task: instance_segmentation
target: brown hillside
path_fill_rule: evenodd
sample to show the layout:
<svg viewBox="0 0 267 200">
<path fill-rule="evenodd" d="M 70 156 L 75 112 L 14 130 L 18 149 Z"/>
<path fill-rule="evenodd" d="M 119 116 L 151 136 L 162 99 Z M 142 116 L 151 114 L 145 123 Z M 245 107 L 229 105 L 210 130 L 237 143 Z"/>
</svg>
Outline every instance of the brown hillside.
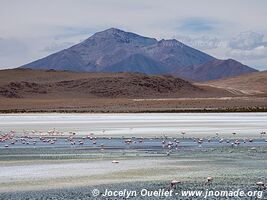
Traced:
<svg viewBox="0 0 267 200">
<path fill-rule="evenodd" d="M 138 73 L 82 73 L 50 70 L 46 71 L 41 70 L 19 69 L 15 69 L 11 70 L 4 70 L 0 71 L 0 96 L 11 98 L 59 98 L 75 98 L 79 97 L 86 98 L 94 97 L 117 98 L 164 98 L 173 97 L 171 98 L 197 96 L 216 95 L 215 91 L 211 89 L 203 88 L 198 87 L 184 80 L 170 76 L 158 76 L 146 75 Z"/>
<path fill-rule="evenodd" d="M 212 81 L 206 82 L 203 84 L 219 88 L 222 88 L 227 90 L 233 93 L 237 93 L 245 95 L 263 95 L 267 94 L 267 71 L 263 71 L 261 72 L 257 72 L 249 74 L 239 76 L 231 78 L 223 79 L 215 81 Z"/>
</svg>

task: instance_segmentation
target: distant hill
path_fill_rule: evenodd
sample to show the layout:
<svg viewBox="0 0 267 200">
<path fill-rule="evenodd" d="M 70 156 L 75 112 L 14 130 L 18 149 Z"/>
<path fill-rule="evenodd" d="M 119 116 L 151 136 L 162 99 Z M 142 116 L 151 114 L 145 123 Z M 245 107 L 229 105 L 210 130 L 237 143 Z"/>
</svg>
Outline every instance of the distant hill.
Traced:
<svg viewBox="0 0 267 200">
<path fill-rule="evenodd" d="M 239 76 L 236 77 L 223 79 L 214 81 L 210 81 L 203 83 L 203 84 L 219 88 L 223 88 L 235 94 L 254 95 L 267 95 L 267 71 L 263 71 L 261 72 L 257 72 Z"/>
<path fill-rule="evenodd" d="M 182 78 L 184 78 L 197 81 L 203 81 L 220 79 L 228 77 L 232 77 L 249 73 L 256 72 L 256 70 L 245 65 L 232 59 L 224 60 L 216 60 L 218 59 L 202 64 L 180 68 L 177 69 L 173 74 Z"/>
<path fill-rule="evenodd" d="M 115 28 L 111 28 L 101 32 L 96 33 L 84 41 L 67 49 L 58 52 L 41 59 L 35 61 L 22 66 L 23 68 L 40 69 L 69 70 L 79 72 L 137 72 L 149 74 L 170 74 L 178 77 L 181 76 L 189 79 L 200 80 L 209 80 L 238 75 L 245 73 L 249 73 L 255 70 L 233 60 L 229 61 L 221 61 L 205 53 L 190 47 L 176 40 L 158 40 L 123 31 Z"/>
<path fill-rule="evenodd" d="M 13 69 L 11 70 L 0 70 L 0 97 L 15 98 L 42 98 L 46 99 L 61 98 L 144 98 L 158 98 L 202 96 L 216 95 L 217 91 L 210 92 L 208 89 L 198 87 L 184 80 L 170 76 L 156 75 L 147 75 L 139 73 L 85 73 L 61 71 L 47 70 Z"/>
</svg>

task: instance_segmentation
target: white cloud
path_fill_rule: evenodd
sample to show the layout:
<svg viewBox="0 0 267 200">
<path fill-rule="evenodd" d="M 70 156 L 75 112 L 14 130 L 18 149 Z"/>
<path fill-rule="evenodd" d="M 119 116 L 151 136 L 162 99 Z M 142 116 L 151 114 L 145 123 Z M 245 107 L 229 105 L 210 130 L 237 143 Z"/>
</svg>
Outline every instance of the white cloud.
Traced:
<svg viewBox="0 0 267 200">
<path fill-rule="evenodd" d="M 246 60 L 266 58 L 267 56 L 267 47 L 262 45 L 263 46 L 257 46 L 257 47 L 245 50 L 239 49 L 233 49 L 229 50 L 226 54 L 230 57 L 234 57 L 233 58 Z"/>
<path fill-rule="evenodd" d="M 263 41 L 264 35 L 262 34 L 250 31 L 246 31 L 248 32 L 243 32 L 238 35 L 239 36 L 234 37 L 230 40 L 229 45 L 232 49 L 247 50 L 251 50 L 256 49 L 256 48 L 266 44 L 267 43 Z"/>
<path fill-rule="evenodd" d="M 264 39 L 264 35 L 256 32 L 248 31 L 247 32 L 243 32 L 238 35 L 230 40 L 229 44 L 229 48 L 230 48 L 226 53 L 227 56 L 233 57 L 237 59 L 249 60 L 253 60 L 265 58 L 267 57 L 267 43 Z"/>
</svg>

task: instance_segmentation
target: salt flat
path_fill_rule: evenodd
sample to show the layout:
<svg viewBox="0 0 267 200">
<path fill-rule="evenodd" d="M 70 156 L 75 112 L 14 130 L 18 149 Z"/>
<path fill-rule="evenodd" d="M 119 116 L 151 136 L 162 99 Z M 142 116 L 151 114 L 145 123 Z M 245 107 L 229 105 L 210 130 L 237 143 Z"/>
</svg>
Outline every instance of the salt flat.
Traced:
<svg viewBox="0 0 267 200">
<path fill-rule="evenodd" d="M 221 133 L 224 137 L 229 136 L 234 132 L 238 133 L 240 137 L 257 136 L 261 131 L 265 131 L 267 128 L 267 113 L 177 113 L 133 114 L 61 114 L 55 113 L 53 114 L 14 114 L 0 115 L 0 123 L 1 131 L 10 131 L 11 129 L 21 133 L 25 130 L 38 130 L 47 131 L 55 128 L 56 129 L 65 132 L 71 131 L 76 132 L 80 135 L 85 135 L 91 133 L 98 135 L 107 135 L 111 136 L 115 135 L 136 136 L 145 136 L 174 135 L 180 134 L 182 131 L 186 132 L 188 137 L 199 136 L 212 136 L 216 133 Z"/>
</svg>

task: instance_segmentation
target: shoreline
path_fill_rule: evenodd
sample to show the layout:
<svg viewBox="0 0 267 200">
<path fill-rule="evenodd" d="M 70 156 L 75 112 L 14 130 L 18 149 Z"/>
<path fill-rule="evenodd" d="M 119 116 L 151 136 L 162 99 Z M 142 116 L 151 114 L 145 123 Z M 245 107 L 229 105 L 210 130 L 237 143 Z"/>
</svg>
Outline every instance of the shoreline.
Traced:
<svg viewBox="0 0 267 200">
<path fill-rule="evenodd" d="M 95 114 L 100 113 L 108 113 L 112 114 L 112 113 L 116 114 L 121 113 L 234 113 L 255 112 L 267 112 L 267 107 L 242 107 L 238 108 L 203 108 L 189 109 L 191 108 L 185 109 L 165 109 L 159 110 L 161 109 L 153 110 L 155 109 L 135 110 L 113 110 L 93 110 L 95 109 L 89 110 L 68 109 L 42 109 L 38 110 L 24 109 L 4 109 L 0 110 L 0 114 L 4 114 L 23 113 L 89 113 Z"/>
</svg>

